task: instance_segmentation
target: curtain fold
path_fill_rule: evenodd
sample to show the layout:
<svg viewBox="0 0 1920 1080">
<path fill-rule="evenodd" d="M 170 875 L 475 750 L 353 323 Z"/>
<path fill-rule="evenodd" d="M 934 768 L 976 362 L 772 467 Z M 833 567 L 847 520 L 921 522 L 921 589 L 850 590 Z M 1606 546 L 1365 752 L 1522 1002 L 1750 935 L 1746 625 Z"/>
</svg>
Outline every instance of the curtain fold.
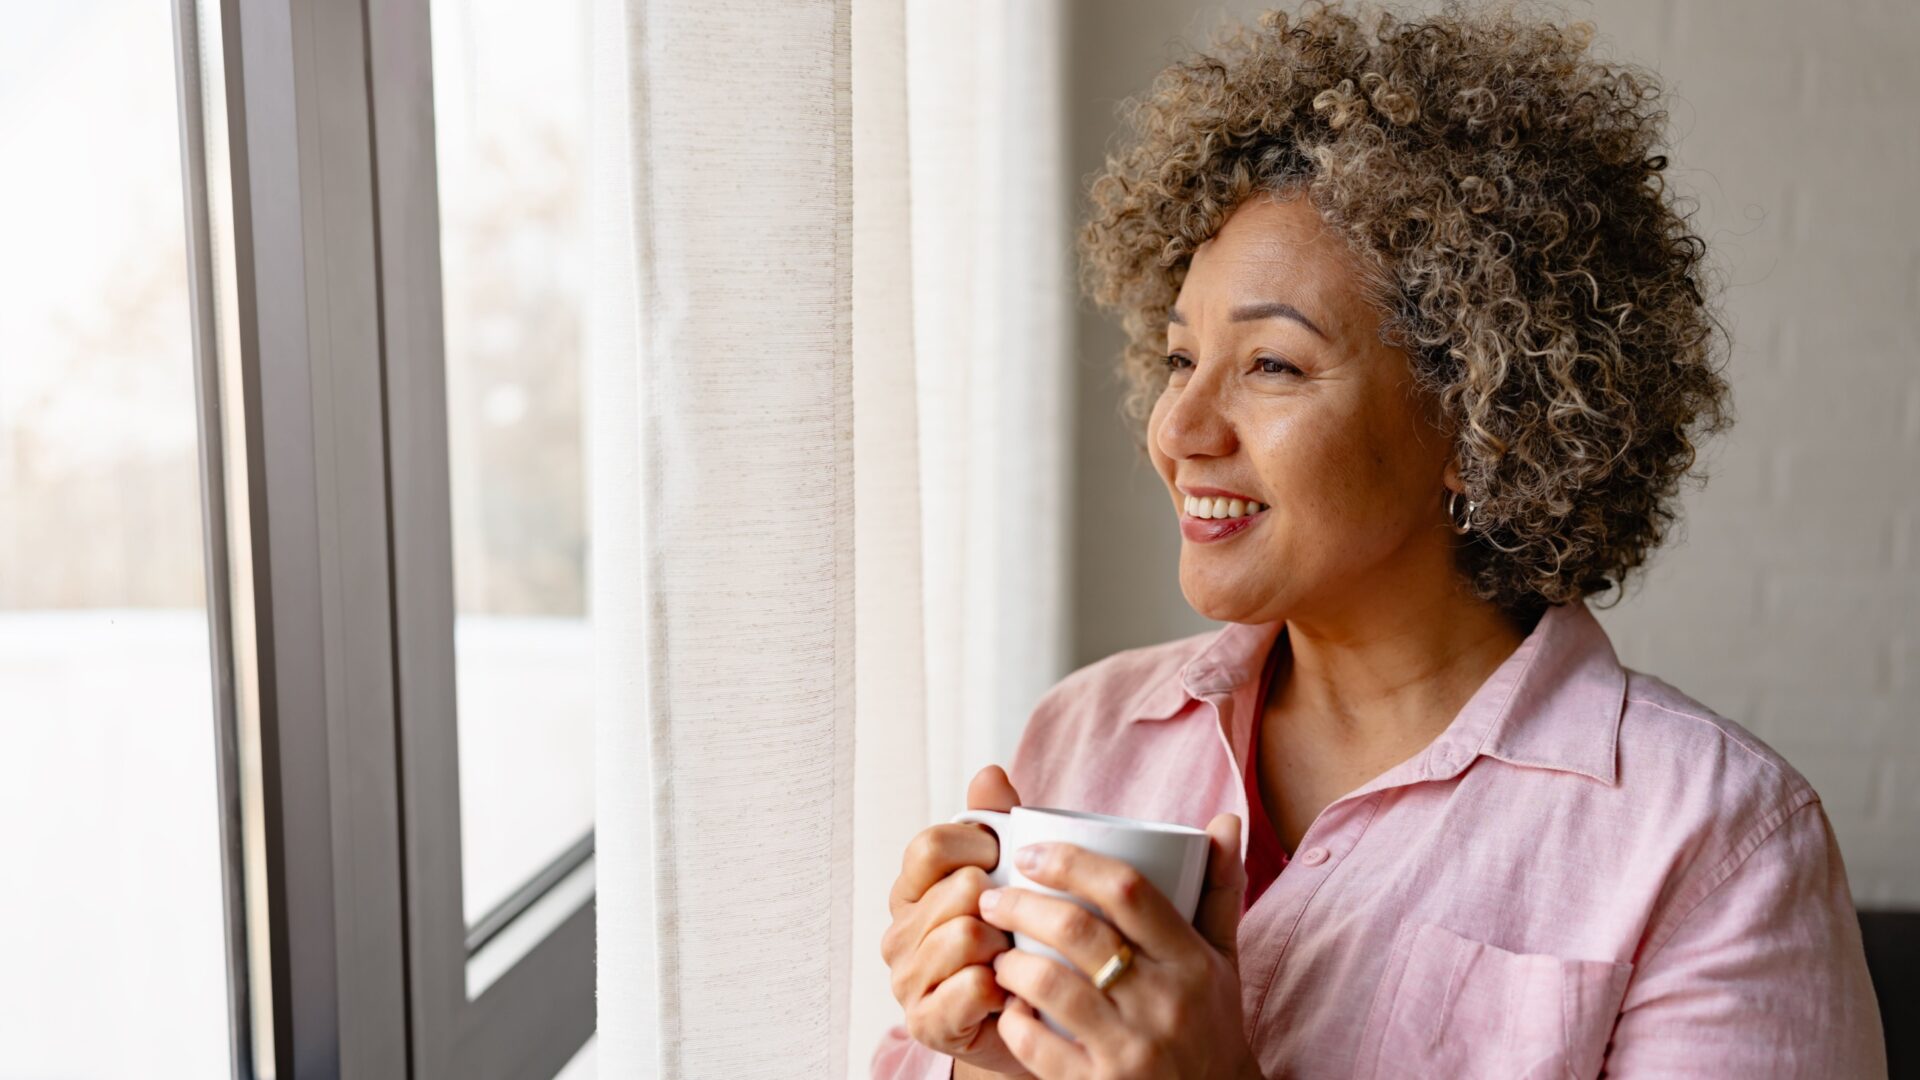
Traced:
<svg viewBox="0 0 1920 1080">
<path fill-rule="evenodd" d="M 862 1076 L 883 1030 L 901 1019 L 878 949 L 890 888 L 911 835 L 959 809 L 971 773 L 1008 755 L 1036 698 L 1064 672 L 1069 281 L 1058 2 L 946 5 L 898 0 L 595 0 L 594 300 L 589 329 L 592 602 L 596 645 L 600 1068 L 610 1077 Z"/>
<path fill-rule="evenodd" d="M 606 708 L 597 717 L 601 1066 L 614 1076 L 728 1077 L 844 1075 L 846 1000 L 852 890 L 853 602 L 850 9 L 848 0 L 731 4 L 699 0 L 637 0 L 611 12 L 628 49 L 623 69 L 598 87 L 616 95 L 628 132 L 625 174 L 606 185 L 623 191 L 631 250 L 625 284 L 634 332 L 629 353 L 595 360 L 594 464 L 596 608 L 608 650 L 597 657 Z"/>
<path fill-rule="evenodd" d="M 851 1008 L 849 1075 L 864 1075 L 867 1053 L 898 1012 L 879 952 L 880 939 L 891 919 L 887 897 L 911 831 L 933 813 L 927 713 L 927 674 L 919 423 L 913 292 L 912 204 L 909 174 L 905 7 L 900 0 L 859 0 L 853 6 L 854 184 L 854 309 L 857 647 L 853 978 L 847 989 Z"/>
<path fill-rule="evenodd" d="M 1071 435 L 1067 396 L 1071 295 L 1067 237 L 1062 6 L 1052 0 L 1010 0 L 964 4 L 911 0 L 906 4 L 914 278 L 912 284 L 917 351 L 926 573 L 932 805 L 940 818 L 963 806 L 965 781 L 982 765 L 1010 753 L 1036 698 L 1061 674 L 1066 654 L 1066 559 Z"/>
</svg>

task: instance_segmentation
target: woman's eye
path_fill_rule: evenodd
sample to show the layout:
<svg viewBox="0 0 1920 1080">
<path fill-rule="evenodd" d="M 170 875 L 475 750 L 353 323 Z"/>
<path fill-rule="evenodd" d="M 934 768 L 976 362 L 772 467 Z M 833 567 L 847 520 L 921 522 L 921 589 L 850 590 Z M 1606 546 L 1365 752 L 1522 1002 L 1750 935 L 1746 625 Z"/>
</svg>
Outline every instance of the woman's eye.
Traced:
<svg viewBox="0 0 1920 1080">
<path fill-rule="evenodd" d="M 1259 359 L 1255 362 L 1261 366 L 1262 373 L 1275 374 L 1299 373 L 1299 369 L 1289 362 L 1275 358 L 1264 357 Z"/>
<path fill-rule="evenodd" d="M 1165 359 L 1166 366 L 1170 372 L 1176 372 L 1186 370 L 1178 366 L 1181 362 L 1186 361 L 1186 357 L 1176 354 L 1170 354 Z"/>
</svg>

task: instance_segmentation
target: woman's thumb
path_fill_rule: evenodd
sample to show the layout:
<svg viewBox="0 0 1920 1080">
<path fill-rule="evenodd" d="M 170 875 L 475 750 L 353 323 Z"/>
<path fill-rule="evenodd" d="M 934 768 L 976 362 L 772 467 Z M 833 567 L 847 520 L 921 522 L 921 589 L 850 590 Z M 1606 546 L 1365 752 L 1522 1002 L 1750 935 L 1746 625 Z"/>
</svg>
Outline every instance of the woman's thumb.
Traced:
<svg viewBox="0 0 1920 1080">
<path fill-rule="evenodd" d="M 1247 876 L 1241 854 L 1241 819 L 1235 814 L 1219 814 L 1214 817 L 1206 829 L 1211 839 L 1205 884 L 1195 917 L 1195 927 L 1210 944 L 1237 966 L 1237 938 L 1247 884 Z"/>
<path fill-rule="evenodd" d="M 1021 804 L 1019 795 L 1006 773 L 997 765 L 988 765 L 981 769 L 970 782 L 967 792 L 967 808 L 1005 811 Z"/>
</svg>

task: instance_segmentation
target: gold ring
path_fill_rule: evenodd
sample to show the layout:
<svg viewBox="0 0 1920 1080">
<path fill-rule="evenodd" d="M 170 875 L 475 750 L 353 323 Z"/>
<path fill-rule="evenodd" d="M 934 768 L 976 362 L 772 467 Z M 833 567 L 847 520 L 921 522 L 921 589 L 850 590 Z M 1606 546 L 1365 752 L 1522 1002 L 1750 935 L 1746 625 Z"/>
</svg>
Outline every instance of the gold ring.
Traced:
<svg viewBox="0 0 1920 1080">
<path fill-rule="evenodd" d="M 1094 976 L 1093 982 L 1097 989 L 1104 991 L 1125 971 L 1129 968 L 1133 957 L 1132 951 L 1126 943 L 1122 942 L 1117 952 L 1108 959 Z"/>
</svg>

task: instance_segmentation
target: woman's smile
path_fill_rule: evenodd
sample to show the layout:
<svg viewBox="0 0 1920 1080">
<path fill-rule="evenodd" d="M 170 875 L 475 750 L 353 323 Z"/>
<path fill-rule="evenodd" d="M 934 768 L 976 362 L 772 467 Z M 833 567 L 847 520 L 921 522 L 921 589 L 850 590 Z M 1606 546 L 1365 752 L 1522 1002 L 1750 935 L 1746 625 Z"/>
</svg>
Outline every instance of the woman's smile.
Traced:
<svg viewBox="0 0 1920 1080">
<path fill-rule="evenodd" d="M 1184 510 L 1180 519 L 1182 535 L 1195 542 L 1207 543 L 1225 539 L 1245 531 L 1262 518 L 1270 506 L 1234 491 L 1209 487 L 1175 488 L 1182 496 Z"/>
<path fill-rule="evenodd" d="M 1233 504 L 1244 507 L 1239 514 L 1221 517 L 1196 517 L 1194 501 L 1190 496 L 1188 508 L 1180 517 L 1180 528 L 1184 539 L 1198 543 L 1210 543 L 1238 535 L 1250 529 L 1265 518 L 1271 507 L 1256 503 L 1250 505 L 1242 504 L 1237 501 Z M 1211 500 L 1197 500 L 1208 504 L 1204 511 L 1211 514 L 1216 503 Z"/>
</svg>

